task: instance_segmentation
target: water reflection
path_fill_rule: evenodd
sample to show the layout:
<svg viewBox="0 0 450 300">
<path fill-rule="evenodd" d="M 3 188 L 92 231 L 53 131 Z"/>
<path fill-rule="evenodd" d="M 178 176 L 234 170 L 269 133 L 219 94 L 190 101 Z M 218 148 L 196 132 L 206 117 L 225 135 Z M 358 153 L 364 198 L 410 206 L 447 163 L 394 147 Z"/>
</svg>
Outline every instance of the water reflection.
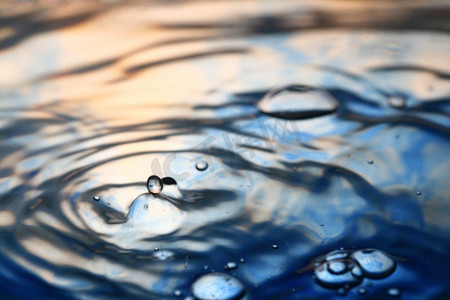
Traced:
<svg viewBox="0 0 450 300">
<path fill-rule="evenodd" d="M 6 298 L 128 298 L 173 299 L 176 295 L 202 297 L 218 290 L 198 289 L 200 279 L 217 280 L 217 289 L 224 287 L 222 278 L 229 278 L 235 295 L 250 299 L 339 298 L 338 292 L 321 286 L 313 277 L 315 259 L 342 247 L 353 250 L 375 248 L 396 260 L 395 273 L 373 282 L 356 275 L 355 288 L 343 290 L 351 298 L 363 293 L 379 299 L 399 292 L 406 299 L 444 299 L 450 297 L 446 282 L 448 265 L 448 184 L 449 86 L 448 57 L 450 44 L 445 29 L 447 8 L 419 2 L 409 5 L 397 3 L 401 11 L 386 2 L 320 2 L 232 1 L 220 2 L 188 1 L 172 4 L 158 1 L 118 5 L 93 2 L 89 6 L 65 2 L 44 10 L 38 5 L 0 3 L 0 158 L 0 269 L 0 289 Z M 318 102 L 297 103 L 297 98 L 282 99 L 275 114 L 261 105 L 275 93 L 275 86 L 310 87 L 329 96 L 332 104 L 316 114 Z M 148 177 L 157 176 L 161 189 L 148 188 Z M 342 264 L 329 267 L 338 274 Z"/>
</svg>

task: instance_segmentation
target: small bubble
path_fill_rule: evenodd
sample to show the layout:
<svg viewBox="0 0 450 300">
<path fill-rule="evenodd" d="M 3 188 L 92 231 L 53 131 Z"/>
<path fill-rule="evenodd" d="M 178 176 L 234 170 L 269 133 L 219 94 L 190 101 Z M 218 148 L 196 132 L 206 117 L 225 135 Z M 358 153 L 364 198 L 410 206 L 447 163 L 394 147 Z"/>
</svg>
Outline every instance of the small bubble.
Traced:
<svg viewBox="0 0 450 300">
<path fill-rule="evenodd" d="M 387 292 L 389 296 L 394 297 L 399 297 L 401 295 L 401 291 L 399 289 L 395 288 L 389 288 Z"/>
<path fill-rule="evenodd" d="M 358 294 L 363 295 L 367 293 L 367 290 L 366 289 L 362 287 L 363 288 L 359 288 L 358 290 Z"/>
<path fill-rule="evenodd" d="M 388 97 L 387 101 L 388 105 L 392 107 L 392 108 L 401 109 L 406 107 L 406 100 L 404 97 L 397 95 L 393 95 L 389 97 Z"/>
<path fill-rule="evenodd" d="M 422 196 L 422 192 L 418 191 L 417 190 L 416 195 L 420 196 L 421 194 Z"/>
<path fill-rule="evenodd" d="M 199 171 L 203 171 L 207 169 L 208 167 L 208 163 L 205 161 L 202 160 L 196 163 L 196 169 Z"/>
<path fill-rule="evenodd" d="M 274 249 L 279 249 L 279 246 L 277 244 L 273 244 L 272 247 Z"/>
<path fill-rule="evenodd" d="M 174 293 L 175 298 L 176 297 L 180 297 L 182 294 L 180 290 L 175 290 Z"/>
<path fill-rule="evenodd" d="M 158 194 L 162 191 L 163 187 L 163 183 L 161 179 L 157 176 L 153 175 L 149 177 L 147 181 L 147 187 L 149 192 L 153 194 Z"/>
<path fill-rule="evenodd" d="M 321 222 L 320 226 L 324 226 L 323 222 L 322 224 Z"/>
<path fill-rule="evenodd" d="M 159 249 L 160 248 L 156 247 L 154 249 L 155 252 L 159 251 Z"/>
<path fill-rule="evenodd" d="M 219 299 L 224 300 L 239 299 L 245 292 L 243 284 L 236 278 L 228 274 L 224 273 L 208 273 L 198 278 L 193 284 L 191 289 L 193 296 L 197 299 Z"/>
<path fill-rule="evenodd" d="M 100 201 L 100 197 L 96 195 L 96 196 L 93 197 L 93 200 L 98 201 Z"/>
<path fill-rule="evenodd" d="M 369 164 L 373 164 L 375 162 L 372 160 L 368 160 L 367 163 Z"/>
<path fill-rule="evenodd" d="M 225 268 L 226 270 L 230 270 L 237 269 L 238 268 L 237 264 L 234 262 L 227 262 L 226 266 L 225 264 Z"/>
<path fill-rule="evenodd" d="M 239 261 L 242 263 L 245 263 L 245 259 L 243 258 L 242 257 Z"/>
<path fill-rule="evenodd" d="M 330 273 L 337 274 L 341 274 L 347 271 L 347 266 L 344 262 L 340 261 L 332 261 L 328 263 L 328 270 Z"/>
</svg>

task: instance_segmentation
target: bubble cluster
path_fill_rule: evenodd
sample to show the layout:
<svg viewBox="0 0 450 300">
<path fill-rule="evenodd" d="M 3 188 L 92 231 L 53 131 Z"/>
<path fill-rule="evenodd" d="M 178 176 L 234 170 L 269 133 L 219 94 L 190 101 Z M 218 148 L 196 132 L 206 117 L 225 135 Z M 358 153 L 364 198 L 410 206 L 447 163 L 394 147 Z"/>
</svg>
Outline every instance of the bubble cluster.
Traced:
<svg viewBox="0 0 450 300">
<path fill-rule="evenodd" d="M 382 251 L 375 249 L 366 249 L 354 251 L 347 251 L 342 249 L 331 252 L 315 262 L 315 277 L 318 283 L 327 288 L 342 289 L 347 289 L 360 284 L 365 277 L 370 278 L 382 278 L 391 274 L 395 269 L 395 261 Z M 365 293 L 365 289 L 360 289 L 359 293 Z"/>
<path fill-rule="evenodd" d="M 207 300 L 223 300 L 240 299 L 243 295 L 245 291 L 242 283 L 236 278 L 230 275 L 225 273 L 210 273 L 203 275 L 196 280 L 193 284 L 191 290 L 193 295 L 196 299 Z"/>
</svg>

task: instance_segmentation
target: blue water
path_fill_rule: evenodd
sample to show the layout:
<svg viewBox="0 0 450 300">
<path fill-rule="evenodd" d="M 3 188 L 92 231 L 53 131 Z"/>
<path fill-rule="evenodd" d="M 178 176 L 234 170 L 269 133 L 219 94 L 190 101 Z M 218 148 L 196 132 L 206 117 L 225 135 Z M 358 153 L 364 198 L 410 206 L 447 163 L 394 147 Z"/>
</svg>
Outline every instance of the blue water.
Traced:
<svg viewBox="0 0 450 300">
<path fill-rule="evenodd" d="M 448 31 L 449 6 L 420 2 L 409 6 L 405 3 L 274 1 L 160 1 L 122 4 L 121 3 L 31 2 L 5 2 L 0 5 L 0 212 L 0 299 L 191 299 L 195 297 L 260 299 L 449 299 L 450 239 L 449 137 L 450 131 L 450 38 Z M 347 254 L 329 261 L 325 256 L 337 250 Z M 370 258 L 361 258 L 358 253 L 370 254 Z"/>
</svg>

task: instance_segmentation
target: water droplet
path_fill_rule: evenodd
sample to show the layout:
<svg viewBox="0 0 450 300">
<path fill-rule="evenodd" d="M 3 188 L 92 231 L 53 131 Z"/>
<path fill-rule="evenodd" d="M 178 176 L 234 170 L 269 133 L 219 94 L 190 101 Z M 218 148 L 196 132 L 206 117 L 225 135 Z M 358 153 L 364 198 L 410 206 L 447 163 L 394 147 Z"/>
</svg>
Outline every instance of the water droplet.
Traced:
<svg viewBox="0 0 450 300">
<path fill-rule="evenodd" d="M 321 222 L 320 226 L 324 226 L 323 222 L 322 224 Z"/>
<path fill-rule="evenodd" d="M 208 273 L 200 277 L 193 283 L 192 288 L 192 293 L 195 298 L 205 300 L 207 299 L 212 300 L 224 300 L 239 299 L 244 293 L 244 287 L 242 283 L 236 278 L 228 274 L 224 273 Z"/>
<path fill-rule="evenodd" d="M 100 201 L 100 197 L 96 195 L 96 196 L 93 197 L 93 200 L 98 201 Z"/>
<path fill-rule="evenodd" d="M 399 289 L 395 288 L 389 288 L 387 292 L 389 296 L 394 297 L 399 297 L 401 295 L 401 291 Z"/>
<path fill-rule="evenodd" d="M 210 267 L 208 265 L 204 265 L 203 268 L 203 270 L 206 270 Z"/>
<path fill-rule="evenodd" d="M 273 244 L 272 247 L 274 249 L 279 249 L 279 246 L 275 244 Z"/>
<path fill-rule="evenodd" d="M 356 285 L 360 283 L 362 279 L 361 277 L 354 276 L 352 272 L 351 273 L 348 267 L 348 264 L 352 263 L 352 259 L 347 259 L 339 261 L 327 261 L 323 262 L 320 266 L 315 269 L 315 273 L 316 279 L 320 284 L 326 287 L 334 288 L 338 288 L 347 285 L 352 286 Z M 334 267 L 329 265 L 335 264 L 336 262 L 345 263 L 345 271 L 339 270 L 341 273 L 337 274 L 330 271 Z M 356 264 L 352 269 L 359 268 Z"/>
<path fill-rule="evenodd" d="M 225 268 L 226 270 L 230 270 L 237 269 L 238 268 L 237 264 L 234 262 L 227 262 L 226 266 L 225 264 Z"/>
<path fill-rule="evenodd" d="M 395 268 L 395 262 L 383 252 L 379 250 L 373 249 L 367 249 L 363 250 L 356 251 L 351 255 L 360 265 L 365 275 L 370 278 L 379 278 L 387 276 L 393 272 Z"/>
<path fill-rule="evenodd" d="M 328 263 L 328 271 L 329 271 L 334 274 L 341 274 L 347 271 L 347 264 L 342 261 L 332 261 Z"/>
<path fill-rule="evenodd" d="M 373 164 L 375 162 L 372 160 L 368 160 L 367 163 L 369 164 Z"/>
<path fill-rule="evenodd" d="M 180 290 L 175 290 L 174 293 L 175 298 L 176 297 L 180 297 L 182 294 Z"/>
<path fill-rule="evenodd" d="M 144 208 L 143 206 L 144 210 L 148 210 L 148 206 L 149 208 L 148 204 L 144 204 Z"/>
<path fill-rule="evenodd" d="M 153 175 L 149 177 L 147 181 L 147 187 L 149 192 L 153 194 L 158 194 L 162 191 L 163 187 L 163 183 L 161 179 L 157 176 Z"/>
<path fill-rule="evenodd" d="M 245 263 L 245 259 L 243 258 L 241 258 L 240 261 L 241 263 Z"/>
<path fill-rule="evenodd" d="M 199 171 L 203 171 L 207 169 L 208 167 L 208 163 L 206 161 L 200 160 L 202 161 L 197 162 L 196 167 L 197 170 Z"/>
<path fill-rule="evenodd" d="M 338 106 L 338 102 L 326 91 L 322 89 L 314 87 L 299 85 L 289 85 L 271 91 L 257 104 L 260 111 L 268 115 L 275 117 L 287 119 L 298 119 L 315 117 L 331 113 L 337 110 Z"/>
<path fill-rule="evenodd" d="M 405 97 L 397 95 L 393 95 L 389 97 L 388 96 L 387 101 L 388 105 L 392 107 L 392 108 L 401 109 L 406 107 L 406 101 Z"/>
<path fill-rule="evenodd" d="M 160 248 L 156 247 L 154 249 L 155 252 L 159 251 L 159 249 Z"/>
<path fill-rule="evenodd" d="M 422 196 L 422 192 L 418 191 L 417 190 L 416 195 L 420 196 L 421 194 Z"/>
<path fill-rule="evenodd" d="M 367 293 L 367 290 L 366 289 L 362 287 L 363 288 L 359 288 L 358 290 L 358 294 L 363 295 Z"/>
</svg>

